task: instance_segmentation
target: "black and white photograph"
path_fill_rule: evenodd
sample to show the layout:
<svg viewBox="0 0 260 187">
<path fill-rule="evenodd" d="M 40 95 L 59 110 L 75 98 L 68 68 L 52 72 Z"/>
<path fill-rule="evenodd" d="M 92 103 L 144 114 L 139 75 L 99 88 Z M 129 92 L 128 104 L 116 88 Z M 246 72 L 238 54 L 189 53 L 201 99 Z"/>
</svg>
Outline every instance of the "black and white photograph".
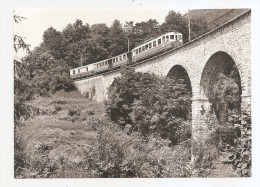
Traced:
<svg viewBox="0 0 260 187">
<path fill-rule="evenodd" d="M 193 179 L 205 180 L 213 178 L 218 187 L 218 180 L 250 180 L 249 184 L 259 184 L 259 180 L 252 182 L 259 170 L 259 157 L 256 162 L 254 154 L 260 153 L 251 146 L 259 146 L 258 129 L 252 116 L 257 114 L 253 100 L 252 72 L 257 59 L 254 53 L 256 49 L 254 24 L 258 20 L 251 18 L 255 11 L 260 11 L 252 7 L 256 2 L 235 6 L 215 6 L 174 6 L 174 1 L 167 1 L 157 7 L 147 9 L 149 1 L 128 0 L 125 8 L 118 8 L 119 1 L 115 1 L 108 6 L 72 8 L 34 8 L 14 7 L 8 15 L 12 28 L 9 34 L 12 41 L 8 48 L 11 58 L 8 67 L 11 67 L 8 84 L 11 89 L 11 102 L 5 101 L 11 109 L 0 115 L 9 115 L 11 125 L 3 121 L 12 132 L 0 133 L 13 141 L 8 145 L 12 146 L 10 156 L 13 186 L 19 186 L 17 182 L 35 181 L 72 179 L 76 180 L 95 178 L 116 178 L 131 179 L 144 178 L 149 180 L 164 179 L 165 186 L 173 186 L 166 179 L 185 181 Z M 1 90 L 6 79 L 1 75 Z M 64 183 L 60 186 L 73 186 L 73 183 Z M 6 68 L 1 59 L 1 70 Z M 5 143 L 1 139 L 1 152 Z M 1 162 L 5 162 L 3 158 L 1 154 Z M 117 185 L 125 185 L 123 181 Z M 1 103 L 5 99 L 1 96 Z"/>
</svg>

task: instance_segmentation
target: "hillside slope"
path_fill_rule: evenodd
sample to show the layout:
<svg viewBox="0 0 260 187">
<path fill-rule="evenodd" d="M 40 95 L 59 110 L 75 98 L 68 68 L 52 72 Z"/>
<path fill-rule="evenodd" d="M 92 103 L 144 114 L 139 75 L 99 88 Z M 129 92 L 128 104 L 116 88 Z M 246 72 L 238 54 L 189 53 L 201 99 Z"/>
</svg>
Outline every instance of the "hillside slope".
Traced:
<svg viewBox="0 0 260 187">
<path fill-rule="evenodd" d="M 192 20 L 197 20 L 197 19 L 205 21 L 210 29 L 212 29 L 223 24 L 239 15 L 248 10 L 249 9 L 193 9 L 195 10 L 190 10 L 191 23 L 192 25 Z M 187 18 L 188 16 L 187 12 L 186 14 L 183 16 Z"/>
</svg>

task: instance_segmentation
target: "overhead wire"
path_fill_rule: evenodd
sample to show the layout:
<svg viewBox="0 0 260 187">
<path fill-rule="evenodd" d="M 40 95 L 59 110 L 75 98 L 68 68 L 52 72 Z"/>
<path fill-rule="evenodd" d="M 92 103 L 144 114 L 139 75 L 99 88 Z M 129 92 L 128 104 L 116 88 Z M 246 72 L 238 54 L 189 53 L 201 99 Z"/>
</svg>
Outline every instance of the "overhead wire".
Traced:
<svg viewBox="0 0 260 187">
<path fill-rule="evenodd" d="M 209 23 L 206 24 L 208 29 L 209 28 L 210 28 L 209 26 L 213 24 L 215 22 L 221 18 L 225 16 L 231 12 L 235 10 L 236 9 L 232 9 L 230 10 L 224 14 L 219 17 L 215 19 Z M 205 31 L 199 32 L 199 35 L 198 33 L 197 37 L 202 35 L 206 33 L 207 32 L 209 31 L 207 30 Z M 192 27 L 192 23 L 191 21 L 191 25 Z M 211 30 L 213 29 L 209 29 Z"/>
</svg>

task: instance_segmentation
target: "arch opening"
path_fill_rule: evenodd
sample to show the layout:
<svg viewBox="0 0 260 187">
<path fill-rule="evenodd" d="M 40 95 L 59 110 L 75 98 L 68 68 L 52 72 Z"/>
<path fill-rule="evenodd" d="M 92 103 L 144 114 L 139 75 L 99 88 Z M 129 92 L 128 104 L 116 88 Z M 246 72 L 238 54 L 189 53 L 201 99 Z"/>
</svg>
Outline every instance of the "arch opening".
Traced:
<svg viewBox="0 0 260 187">
<path fill-rule="evenodd" d="M 191 140 L 192 132 L 192 91 L 191 82 L 188 74 L 186 70 L 183 66 L 179 65 L 174 65 L 170 70 L 167 75 L 165 80 L 166 84 L 164 85 L 168 86 L 173 87 L 172 92 L 172 94 L 174 94 L 177 101 L 181 101 L 179 106 L 177 107 L 185 107 L 185 110 L 180 110 L 181 114 L 179 115 L 181 120 L 179 122 L 180 129 L 181 132 L 177 131 L 177 135 L 179 133 L 184 137 L 180 139 L 179 142 L 184 141 Z"/>
<path fill-rule="evenodd" d="M 231 56 L 225 52 L 219 51 L 211 56 L 207 62 L 204 68 L 201 79 L 200 86 L 200 95 L 203 100 L 208 100 L 209 106 L 207 113 L 208 114 L 207 118 L 208 126 L 214 129 L 219 129 L 222 131 L 229 131 L 237 126 L 241 125 L 241 94 L 242 96 L 241 80 L 239 72 L 235 62 Z M 234 144 L 232 138 L 226 143 L 230 144 Z M 214 118 L 217 120 L 212 120 Z"/>
<path fill-rule="evenodd" d="M 107 89 L 107 99 L 111 98 L 112 93 L 115 93 L 117 88 L 117 83 L 115 78 Z"/>
<path fill-rule="evenodd" d="M 175 82 L 176 83 L 185 85 L 185 87 L 187 90 L 187 94 L 192 94 L 192 91 L 191 82 L 188 74 L 184 67 L 183 67 L 180 65 L 176 65 L 172 67 L 168 73 L 166 77 L 166 81 L 171 80 Z"/>
</svg>

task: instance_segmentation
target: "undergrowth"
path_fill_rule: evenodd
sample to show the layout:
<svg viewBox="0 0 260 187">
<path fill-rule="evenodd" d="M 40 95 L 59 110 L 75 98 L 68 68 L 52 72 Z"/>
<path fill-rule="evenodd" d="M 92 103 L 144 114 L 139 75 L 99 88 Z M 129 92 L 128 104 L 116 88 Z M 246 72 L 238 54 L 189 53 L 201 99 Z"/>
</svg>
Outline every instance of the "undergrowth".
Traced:
<svg viewBox="0 0 260 187">
<path fill-rule="evenodd" d="M 15 178 L 65 178 L 98 177 L 188 177 L 191 175 L 190 154 L 190 141 L 186 141 L 173 147 L 169 146 L 171 141 L 155 137 L 143 138 L 142 135 L 136 132 L 131 134 L 119 127 L 108 119 L 103 112 L 102 105 L 83 98 L 67 97 L 63 95 L 57 95 L 47 98 L 40 98 L 28 103 L 32 106 L 37 106 L 41 102 L 41 109 L 49 112 L 47 114 L 35 116 L 35 118 L 26 120 L 16 137 L 20 141 L 15 141 Z"/>
</svg>

